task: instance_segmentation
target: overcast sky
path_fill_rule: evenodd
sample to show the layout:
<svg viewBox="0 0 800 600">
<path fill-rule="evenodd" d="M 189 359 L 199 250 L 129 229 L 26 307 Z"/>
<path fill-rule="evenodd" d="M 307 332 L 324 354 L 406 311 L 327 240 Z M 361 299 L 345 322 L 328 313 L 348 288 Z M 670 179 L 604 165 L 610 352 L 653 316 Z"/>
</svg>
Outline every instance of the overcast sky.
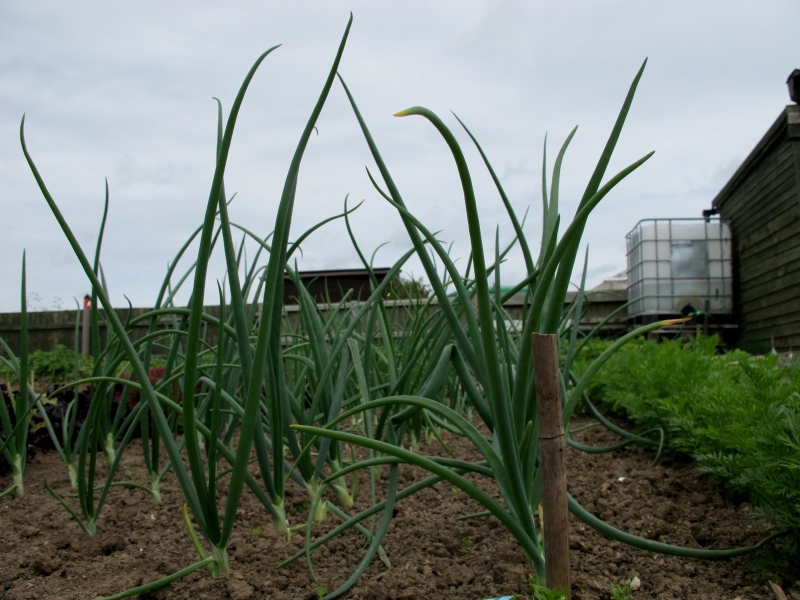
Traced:
<svg viewBox="0 0 800 600">
<path fill-rule="evenodd" d="M 135 306 L 152 306 L 168 262 L 202 219 L 213 174 L 218 96 L 226 114 L 248 69 L 263 50 L 282 43 L 259 69 L 243 103 L 226 174 L 232 219 L 265 236 L 273 228 L 276 206 L 293 151 L 321 88 L 352 9 L 355 19 L 340 68 L 411 211 L 452 246 L 463 268 L 469 253 L 463 202 L 454 164 L 444 142 L 423 118 L 392 118 L 394 112 L 419 104 L 441 115 L 460 139 L 472 167 L 487 253 L 491 255 L 497 225 L 503 242 L 512 238 L 510 223 L 477 154 L 449 111 L 459 114 L 482 143 L 520 216 L 531 206 L 526 230 L 536 252 L 540 235 L 542 147 L 547 133 L 549 166 L 572 127 L 580 126 L 564 161 L 561 192 L 562 224 L 571 218 L 635 73 L 645 58 L 649 60 L 607 177 L 653 149 L 657 154 L 603 201 L 590 219 L 584 241 L 590 245 L 589 285 L 626 268 L 625 235 L 642 218 L 699 216 L 789 101 L 785 79 L 800 63 L 800 6 L 796 0 L 753 2 L 735 1 L 429 2 L 167 2 L 1 2 L 0 11 L 0 312 L 19 310 L 20 263 L 26 249 L 30 308 L 69 308 L 89 290 L 88 283 L 36 185 L 19 147 L 19 122 L 25 112 L 27 145 L 48 187 L 87 252 L 93 252 L 103 206 L 104 178 L 108 178 L 111 201 L 102 261 L 115 305 L 124 306 L 126 294 Z M 352 216 L 356 235 L 367 254 L 386 241 L 375 266 L 389 266 L 411 245 L 397 214 L 371 187 L 363 167 L 374 165 L 342 89 L 335 84 L 302 164 L 292 235 L 341 210 L 345 196 L 365 204 Z M 361 266 L 339 221 L 307 239 L 299 268 L 305 270 Z M 515 252 L 503 266 L 504 285 L 525 277 L 522 257 Z M 209 281 L 209 294 L 224 270 L 218 258 Z M 409 262 L 406 274 L 424 275 L 418 262 Z"/>
</svg>

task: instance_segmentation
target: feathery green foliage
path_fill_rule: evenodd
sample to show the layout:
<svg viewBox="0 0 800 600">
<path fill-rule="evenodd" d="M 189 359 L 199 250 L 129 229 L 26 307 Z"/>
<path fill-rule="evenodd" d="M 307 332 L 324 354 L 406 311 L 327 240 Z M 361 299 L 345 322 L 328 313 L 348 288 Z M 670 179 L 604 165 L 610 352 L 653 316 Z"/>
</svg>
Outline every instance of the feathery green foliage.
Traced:
<svg viewBox="0 0 800 600">
<path fill-rule="evenodd" d="M 778 355 L 752 356 L 738 349 L 721 355 L 717 353 L 718 338 L 698 336 L 684 346 L 680 340 L 659 343 L 638 340 L 618 353 L 597 373 L 589 390 L 590 397 L 624 414 L 642 426 L 664 428 L 667 446 L 695 457 L 699 470 L 713 474 L 735 491 L 747 494 L 757 507 L 757 514 L 770 522 L 779 530 L 789 530 L 794 552 L 799 549 L 800 535 L 800 365 L 796 362 L 787 362 Z M 586 367 L 586 362 L 575 367 L 579 371 Z M 594 352 L 601 346 L 595 343 Z"/>
</svg>

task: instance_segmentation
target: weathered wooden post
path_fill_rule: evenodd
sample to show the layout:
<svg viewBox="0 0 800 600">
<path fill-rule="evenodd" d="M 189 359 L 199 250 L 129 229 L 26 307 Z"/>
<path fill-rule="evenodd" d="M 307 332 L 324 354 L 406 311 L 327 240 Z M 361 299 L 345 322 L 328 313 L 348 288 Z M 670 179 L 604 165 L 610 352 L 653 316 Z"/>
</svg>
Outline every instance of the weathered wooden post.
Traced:
<svg viewBox="0 0 800 600">
<path fill-rule="evenodd" d="M 567 588 L 567 597 L 571 598 L 569 543 L 569 527 L 565 459 L 565 434 L 563 418 L 557 336 L 553 334 L 542 334 L 532 333 L 533 358 L 539 421 L 539 452 L 543 491 L 543 524 L 546 567 L 546 586 L 550 588 Z"/>
<path fill-rule="evenodd" d="M 91 296 L 85 295 L 83 303 L 83 307 L 81 327 L 81 353 L 84 358 L 89 358 L 90 354 L 90 341 L 91 337 L 90 333 L 91 325 L 91 321 L 90 317 L 91 313 Z"/>
</svg>

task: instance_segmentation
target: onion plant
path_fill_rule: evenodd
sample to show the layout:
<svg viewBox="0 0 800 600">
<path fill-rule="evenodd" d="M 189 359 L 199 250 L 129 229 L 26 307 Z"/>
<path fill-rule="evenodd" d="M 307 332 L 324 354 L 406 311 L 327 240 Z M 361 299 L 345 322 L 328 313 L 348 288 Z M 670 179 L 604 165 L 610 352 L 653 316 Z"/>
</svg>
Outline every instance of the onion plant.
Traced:
<svg viewBox="0 0 800 600">
<path fill-rule="evenodd" d="M 459 349 L 464 354 L 473 376 L 485 390 L 494 437 L 492 443 L 487 442 L 474 426 L 452 410 L 428 399 L 395 396 L 393 402 L 427 409 L 450 422 L 475 444 L 490 466 L 505 503 L 506 509 L 462 476 L 424 457 L 415 456 L 399 448 L 388 448 L 385 442 L 359 439 L 355 436 L 317 429 L 313 432 L 364 445 L 424 467 L 470 493 L 511 530 L 533 562 L 538 576 L 544 576 L 544 560 L 533 517 L 541 493 L 536 475 L 535 404 L 532 400 L 531 360 L 529 335 L 532 331 L 554 332 L 558 324 L 580 234 L 588 213 L 619 181 L 645 161 L 649 155 L 622 172 L 601 190 L 599 185 L 621 126 L 621 121 L 598 166 L 578 215 L 559 244 L 555 245 L 558 217 L 554 211 L 545 211 L 549 218 L 544 225 L 543 248 L 548 248 L 539 265 L 535 290 L 522 333 L 515 347 L 503 328 L 495 327 L 495 310 L 489 295 L 489 282 L 471 177 L 458 142 L 441 120 L 429 110 L 417 107 L 403 112 L 397 116 L 420 115 L 429 120 L 444 138 L 455 158 L 462 184 L 467 212 L 474 270 L 474 292 L 469 291 L 450 258 L 430 231 L 409 213 L 348 91 L 353 107 L 388 191 L 381 193 L 399 212 L 406 225 Z M 444 265 L 453 284 L 466 322 L 463 328 L 446 294 L 443 282 L 426 252 L 420 248 L 423 237 L 431 245 Z M 551 204 L 557 206 L 559 156 L 551 194 Z M 638 74 L 620 117 L 623 122 L 638 79 Z M 471 310 L 473 292 L 477 297 L 477 312 Z M 566 275 L 558 278 L 556 272 L 560 265 Z"/>
<path fill-rule="evenodd" d="M 194 391 L 196 371 L 196 353 L 201 325 L 202 293 L 214 218 L 219 201 L 225 164 L 235 122 L 245 91 L 257 68 L 273 48 L 264 53 L 255 64 L 246 78 L 232 109 L 219 155 L 216 172 L 209 199 L 209 209 L 202 234 L 198 264 L 195 270 L 203 275 L 196 277 L 202 283 L 194 288 L 190 318 L 186 358 L 183 407 L 184 411 L 184 433 L 192 478 L 190 478 L 161 405 L 140 358 L 122 323 L 113 308 L 102 284 L 46 187 L 26 147 L 24 137 L 24 118 L 21 128 L 21 140 L 24 154 L 44 196 L 91 282 L 101 305 L 105 308 L 106 317 L 141 386 L 141 392 L 155 423 L 189 507 L 201 532 L 211 547 L 215 572 L 227 572 L 227 556 L 225 546 L 231 530 L 243 483 L 251 443 L 244 431 L 230 487 L 224 521 L 220 528 L 216 513 L 215 495 L 209 496 L 209 484 L 200 465 L 197 436 L 197 424 L 195 420 Z"/>
<path fill-rule="evenodd" d="M 23 479 L 27 458 L 27 442 L 31 412 L 31 398 L 35 395 L 28 382 L 28 329 L 26 283 L 26 267 L 25 254 L 23 251 L 21 276 L 20 343 L 20 355 L 18 361 L 5 343 L 3 345 L 7 355 L 2 361 L 17 378 L 19 389 L 15 396 L 10 388 L 10 380 L 7 390 L 10 401 L 11 412 L 7 408 L 4 400 L 0 397 L 0 420 L 5 438 L 0 452 L 7 460 L 11 468 L 13 479 L 12 485 L 6 490 L 0 493 L 0 498 L 14 491 L 16 497 L 24 497 L 24 483 Z"/>
<path fill-rule="evenodd" d="M 75 450 L 75 438 L 78 408 L 78 393 L 76 389 L 71 400 L 63 411 L 61 417 L 61 432 L 57 434 L 41 400 L 37 400 L 37 408 L 56 451 L 65 464 L 67 468 L 72 488 L 77 488 L 77 473 L 74 460 Z M 72 380 L 77 381 L 80 376 L 80 327 L 82 319 L 82 311 L 76 298 L 76 313 L 73 348 L 74 361 L 73 366 Z"/>
<path fill-rule="evenodd" d="M 188 465 L 187 469 L 161 404 L 170 400 L 154 389 L 140 355 L 111 305 L 95 264 L 91 265 L 49 192 L 26 147 L 24 136 L 24 117 L 20 132 L 23 152 L 45 198 L 86 273 L 117 342 L 139 383 L 123 382 L 129 387 L 139 387 L 197 526 L 211 550 L 211 562 L 205 557 L 192 567 L 197 568 L 210 564 L 214 573 L 226 573 L 228 569 L 226 545 L 232 531 L 243 486 L 251 478 L 246 471 L 254 439 L 263 477 L 268 489 L 271 511 L 280 529 L 283 518 L 284 469 L 282 460 L 284 443 L 283 426 L 290 415 L 282 370 L 280 321 L 282 312 L 283 276 L 289 248 L 288 237 L 298 172 L 304 151 L 334 80 L 350 26 L 349 22 L 335 60 L 316 106 L 305 128 L 287 176 L 276 221 L 275 234 L 263 285 L 263 306 L 254 349 L 251 344 L 248 316 L 236 267 L 223 185 L 224 172 L 237 116 L 247 88 L 259 65 L 275 47 L 262 54 L 249 72 L 235 100 L 217 151 L 217 163 L 200 238 L 183 352 L 182 403 L 171 408 L 182 415 L 183 439 Z M 199 373 L 198 356 L 203 318 L 203 296 L 216 216 L 220 213 L 230 292 L 230 304 L 234 325 L 230 336 L 237 346 L 241 372 L 241 397 L 232 401 L 241 405 L 239 439 L 235 452 L 228 450 L 214 434 L 219 422 L 222 372 L 220 356 L 225 352 L 218 352 L 210 431 L 201 423 L 195 392 Z M 219 515 L 216 503 L 217 474 L 213 448 L 218 449 L 233 466 L 223 516 Z M 267 392 L 266 416 L 273 427 L 271 455 L 279 458 L 272 463 L 272 473 L 268 471 L 267 439 L 262 426 L 262 395 L 265 388 Z M 200 436 L 206 437 L 211 455 L 205 468 L 201 452 Z M 112 383 L 115 379 L 106 373 L 92 378 L 93 382 Z M 224 348 L 223 322 L 219 322 L 219 337 Z"/>
<path fill-rule="evenodd" d="M 401 112 L 395 116 L 421 116 L 435 127 L 447 145 L 455 161 L 462 187 L 471 243 L 472 280 L 463 279 L 437 238 L 407 208 L 348 89 L 344 87 L 387 190 L 376 189 L 397 211 L 404 222 L 433 289 L 458 351 L 462 354 L 470 370 L 461 379 L 466 388 L 479 384 L 491 419 L 483 419 L 493 436 L 488 440 L 460 414 L 437 401 L 417 395 L 397 395 L 375 400 L 345 412 L 324 428 L 296 425 L 294 429 L 361 446 L 421 467 L 469 494 L 509 529 L 533 563 L 537 578 L 543 580 L 547 568 L 534 517 L 541 497 L 541 480 L 537 455 L 537 417 L 530 338 L 532 333 L 559 333 L 565 298 L 581 239 L 589 214 L 614 187 L 653 156 L 650 152 L 601 185 L 645 65 L 641 67 L 632 84 L 616 122 L 572 220 L 559 238 L 558 198 L 561 161 L 575 131 L 569 135 L 557 157 L 549 193 L 543 176 L 543 231 L 539 260 L 534 264 L 519 222 L 483 150 L 466 127 L 491 173 L 514 226 L 528 269 L 528 275 L 513 291 L 528 287 L 529 301 L 519 335 L 510 335 L 504 323 L 501 294 L 499 248 L 496 252 L 496 263 L 489 268 L 484 257 L 485 250 L 470 172 L 458 141 L 441 119 L 430 110 L 418 106 Z M 337 423 L 363 410 L 393 410 L 395 423 L 415 411 L 426 410 L 444 420 L 473 443 L 485 460 L 477 464 L 450 466 L 437 459 L 417 455 L 392 443 L 336 430 Z M 688 549 L 657 543 L 621 532 L 596 519 L 570 498 L 571 512 L 606 535 L 643 548 L 671 554 L 717 558 L 753 550 L 713 551 Z M 632 338 L 670 323 L 665 320 L 637 329 L 616 342 L 567 393 L 565 378 L 564 418 L 567 425 L 592 375 L 613 352 Z M 504 502 L 498 502 L 461 474 L 467 471 L 481 472 L 494 480 Z M 420 246 L 425 240 L 446 268 L 446 279 L 440 276 L 427 252 Z M 444 286 L 448 280 L 455 286 L 456 301 L 449 301 Z M 573 356 L 577 337 L 571 334 L 565 342 L 569 344 L 568 357 Z M 495 270 L 495 297 L 489 294 L 491 268 Z"/>
</svg>

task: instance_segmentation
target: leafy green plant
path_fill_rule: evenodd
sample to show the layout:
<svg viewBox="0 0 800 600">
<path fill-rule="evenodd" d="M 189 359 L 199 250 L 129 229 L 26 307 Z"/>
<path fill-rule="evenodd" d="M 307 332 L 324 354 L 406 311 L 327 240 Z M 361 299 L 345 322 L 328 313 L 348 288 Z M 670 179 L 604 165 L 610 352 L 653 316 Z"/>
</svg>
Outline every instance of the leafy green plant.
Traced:
<svg viewBox="0 0 800 600">
<path fill-rule="evenodd" d="M 621 587 L 619 584 L 612 584 L 611 594 L 614 600 L 631 600 L 632 598 L 631 594 L 641 586 L 640 580 L 637 576 L 632 579 L 628 579 Z"/>
<path fill-rule="evenodd" d="M 771 522 L 777 529 L 792 532 L 784 543 L 797 554 L 800 537 L 800 369 L 796 364 L 782 365 L 780 357 L 773 355 L 754 357 L 738 350 L 722 355 L 716 354 L 717 338 L 700 336 L 684 346 L 679 340 L 658 343 L 640 340 L 615 355 L 596 376 L 589 392 L 589 396 L 624 414 L 642 426 L 664 428 L 668 446 L 695 457 L 699 470 L 712 474 L 733 490 L 747 494 L 756 506 L 756 515 Z M 576 368 L 585 368 L 582 362 Z"/>
<path fill-rule="evenodd" d="M 76 351 L 59 344 L 54 350 L 50 351 L 37 350 L 30 355 L 29 367 L 34 373 L 36 379 L 54 382 L 67 382 L 75 380 Z M 78 377 L 88 376 L 92 370 L 92 359 L 85 359 L 78 354 Z"/>
<path fill-rule="evenodd" d="M 529 593 L 529 598 L 537 600 L 567 600 L 568 596 L 566 589 L 552 589 L 539 584 L 535 576 L 531 575 L 527 579 L 526 584 L 527 582 Z M 512 596 L 512 600 L 520 597 L 516 594 Z"/>
</svg>

